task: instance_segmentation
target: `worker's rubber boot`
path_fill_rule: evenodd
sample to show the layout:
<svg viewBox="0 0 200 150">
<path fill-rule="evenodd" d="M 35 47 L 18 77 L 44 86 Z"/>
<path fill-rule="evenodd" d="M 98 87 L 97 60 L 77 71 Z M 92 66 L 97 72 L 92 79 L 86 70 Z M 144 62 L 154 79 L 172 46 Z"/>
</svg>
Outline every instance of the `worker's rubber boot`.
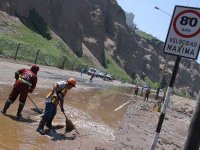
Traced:
<svg viewBox="0 0 200 150">
<path fill-rule="evenodd" d="M 4 114 L 6 114 L 7 109 L 9 108 L 12 103 L 10 100 L 11 99 L 8 99 L 5 104 L 3 110 L 0 111 Z"/>
<path fill-rule="evenodd" d="M 18 120 L 20 119 L 22 115 L 21 114 L 21 113 L 23 109 L 25 104 L 20 102 L 18 108 L 17 115 L 16 116 Z"/>
<path fill-rule="evenodd" d="M 44 135 L 45 134 L 44 129 L 44 127 L 46 123 L 46 119 L 42 118 L 40 122 L 39 121 L 38 129 L 37 127 L 36 132 L 41 133 L 39 134 Z"/>
<path fill-rule="evenodd" d="M 46 124 L 46 126 L 47 128 L 52 129 L 53 126 L 52 125 L 53 117 L 52 119 L 48 120 Z"/>
</svg>

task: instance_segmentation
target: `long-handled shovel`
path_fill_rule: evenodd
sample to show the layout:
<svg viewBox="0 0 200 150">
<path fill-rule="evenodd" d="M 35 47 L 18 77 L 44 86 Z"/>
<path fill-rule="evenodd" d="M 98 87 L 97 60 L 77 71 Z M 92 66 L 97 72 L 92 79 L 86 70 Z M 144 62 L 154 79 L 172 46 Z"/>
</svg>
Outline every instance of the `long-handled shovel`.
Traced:
<svg viewBox="0 0 200 150">
<path fill-rule="evenodd" d="M 35 111 L 41 114 L 43 113 L 41 109 L 40 110 L 29 95 L 28 96 L 28 97 L 34 105 L 36 108 L 35 110 L 34 108 Z"/>
</svg>

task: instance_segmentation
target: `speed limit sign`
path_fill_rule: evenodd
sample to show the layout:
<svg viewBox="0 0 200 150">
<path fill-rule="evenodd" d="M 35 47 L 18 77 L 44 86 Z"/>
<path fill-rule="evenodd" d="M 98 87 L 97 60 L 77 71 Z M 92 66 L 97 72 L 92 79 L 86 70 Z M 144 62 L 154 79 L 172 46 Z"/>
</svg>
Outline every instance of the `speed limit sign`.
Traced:
<svg viewBox="0 0 200 150">
<path fill-rule="evenodd" d="M 174 12 L 171 21 L 167 36 L 164 47 L 164 51 L 165 53 L 175 55 L 192 59 L 197 59 L 200 47 L 200 10 L 199 8 L 189 7 L 179 6 L 175 6 Z"/>
</svg>

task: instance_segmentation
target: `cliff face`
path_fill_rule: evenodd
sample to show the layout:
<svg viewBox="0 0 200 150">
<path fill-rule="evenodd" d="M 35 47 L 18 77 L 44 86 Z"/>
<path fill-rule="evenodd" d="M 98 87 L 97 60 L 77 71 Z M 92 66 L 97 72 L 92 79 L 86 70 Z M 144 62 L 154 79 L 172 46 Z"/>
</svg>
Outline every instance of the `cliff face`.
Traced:
<svg viewBox="0 0 200 150">
<path fill-rule="evenodd" d="M 0 10 L 6 12 L 11 15 L 16 15 L 25 18 L 29 17 L 30 10 L 35 9 L 39 15 L 43 17 L 50 28 L 59 36 L 64 40 L 78 57 L 82 57 L 84 53 L 84 48 L 89 49 L 96 59 L 104 66 L 104 50 L 107 49 L 111 55 L 122 68 L 124 68 L 127 73 L 134 78 L 136 74 L 140 75 L 143 74 L 147 75 L 152 81 L 158 82 L 163 67 L 165 62 L 165 55 L 162 53 L 163 45 L 155 45 L 152 41 L 148 41 L 136 35 L 134 31 L 129 29 L 126 24 L 125 13 L 117 3 L 116 0 L 43 0 L 14 0 L 0 0 Z M 199 84 L 200 82 L 200 70 L 199 66 L 196 62 L 188 60 L 182 60 L 181 63 L 175 86 L 195 95 L 196 96 L 200 88 Z M 168 60 L 168 68 L 165 74 L 168 81 L 170 78 L 174 63 L 174 57 L 169 56 Z"/>
</svg>

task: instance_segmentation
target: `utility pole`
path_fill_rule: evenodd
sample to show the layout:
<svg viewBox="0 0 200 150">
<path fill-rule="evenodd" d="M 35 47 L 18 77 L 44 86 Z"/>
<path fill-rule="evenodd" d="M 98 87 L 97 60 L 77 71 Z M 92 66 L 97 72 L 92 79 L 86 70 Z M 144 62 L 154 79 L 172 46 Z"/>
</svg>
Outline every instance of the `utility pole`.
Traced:
<svg viewBox="0 0 200 150">
<path fill-rule="evenodd" d="M 170 14 L 167 12 L 163 10 L 156 6 L 157 7 L 153 7 L 156 9 L 161 11 L 170 16 L 170 19 L 172 17 L 171 14 Z"/>
<path fill-rule="evenodd" d="M 199 92 L 197 100 L 196 108 L 192 118 L 188 133 L 187 137 L 183 150 L 199 150 L 200 146 L 200 92 Z"/>
<path fill-rule="evenodd" d="M 164 74 L 167 66 L 168 57 L 167 53 L 166 55 L 164 67 L 162 71 L 161 76 L 159 82 L 158 89 L 157 87 L 156 95 L 155 99 L 157 100 L 158 98 L 158 94 L 159 96 L 160 89 L 163 83 Z"/>
<path fill-rule="evenodd" d="M 156 92 L 156 96 L 155 98 L 157 101 L 158 97 L 162 83 L 163 83 L 164 74 L 167 67 L 168 58 L 168 54 L 166 54 L 165 62 L 164 67 L 161 74 L 158 87 Z M 157 7 L 153 7 L 156 9 L 165 13 L 166 14 L 171 18 L 172 16 L 167 12 L 163 10 L 156 6 Z"/>
</svg>

